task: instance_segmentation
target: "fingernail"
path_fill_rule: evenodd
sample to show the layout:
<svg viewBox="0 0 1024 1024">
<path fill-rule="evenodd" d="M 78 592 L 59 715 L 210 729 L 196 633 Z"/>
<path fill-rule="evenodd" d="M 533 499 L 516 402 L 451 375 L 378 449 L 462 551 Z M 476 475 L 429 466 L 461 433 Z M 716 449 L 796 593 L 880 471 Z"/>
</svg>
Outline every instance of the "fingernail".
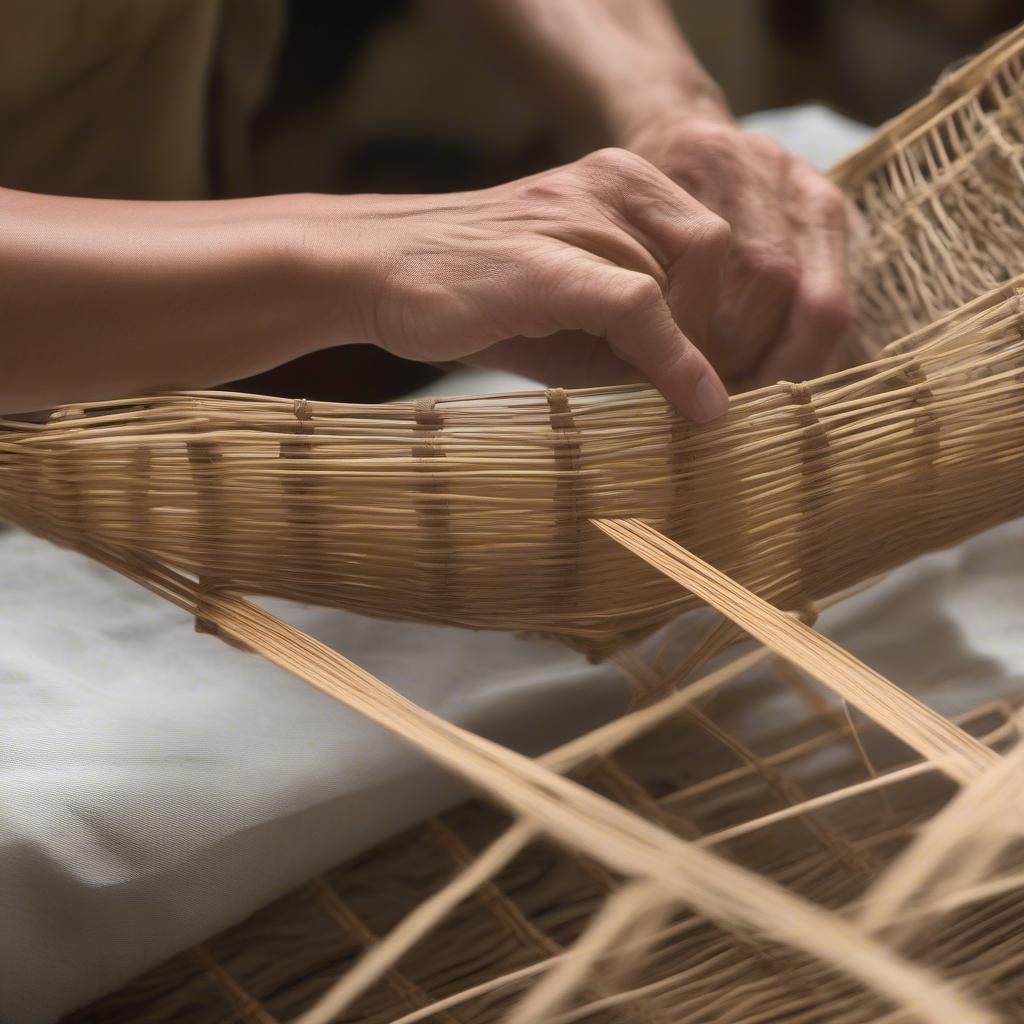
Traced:
<svg viewBox="0 0 1024 1024">
<path fill-rule="evenodd" d="M 699 423 L 706 423 L 718 419 L 726 414 L 729 408 L 729 400 L 727 392 L 719 380 L 710 374 L 705 372 L 696 384 L 693 395 L 693 409 L 692 418 Z"/>
</svg>

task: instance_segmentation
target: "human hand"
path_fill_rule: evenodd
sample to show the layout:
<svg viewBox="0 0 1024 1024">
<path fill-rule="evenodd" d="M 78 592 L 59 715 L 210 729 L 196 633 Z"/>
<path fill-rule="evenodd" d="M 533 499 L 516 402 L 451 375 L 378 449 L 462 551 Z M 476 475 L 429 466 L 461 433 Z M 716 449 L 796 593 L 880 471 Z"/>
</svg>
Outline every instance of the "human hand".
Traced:
<svg viewBox="0 0 1024 1024">
<path fill-rule="evenodd" d="M 645 158 L 730 224 L 732 235 L 721 291 L 703 340 L 704 351 L 732 389 L 814 376 L 837 367 L 841 344 L 852 323 L 853 312 L 847 276 L 847 246 L 859 216 L 844 195 L 829 180 L 768 137 L 743 131 L 726 115 L 695 114 L 681 107 L 632 126 L 623 144 Z"/>
<path fill-rule="evenodd" d="M 592 124 L 603 139 L 640 155 L 729 223 L 733 235 L 721 291 L 705 334 L 693 337 L 734 391 L 786 377 L 801 379 L 830 369 L 839 358 L 840 343 L 853 317 L 846 277 L 846 242 L 856 216 L 841 193 L 824 177 L 767 138 L 741 131 L 730 115 L 724 95 L 687 45 L 665 0 L 465 0 L 456 6 L 461 18 L 476 18 L 529 69 L 523 85 L 537 84 L 543 111 L 554 117 L 562 134 L 574 138 L 581 125 Z"/>
<path fill-rule="evenodd" d="M 717 303 L 721 271 L 730 240 L 726 224 L 639 156 L 619 150 L 602 150 L 564 167 L 486 190 L 437 196 L 374 197 L 378 207 L 361 237 L 369 239 L 374 269 L 373 305 L 365 320 L 370 339 L 398 356 L 427 361 L 463 360 L 502 366 L 557 384 L 587 385 L 641 379 L 650 380 L 682 414 L 703 422 L 724 414 L 728 400 L 720 379 L 700 350 L 709 350 L 708 326 Z"/>
</svg>

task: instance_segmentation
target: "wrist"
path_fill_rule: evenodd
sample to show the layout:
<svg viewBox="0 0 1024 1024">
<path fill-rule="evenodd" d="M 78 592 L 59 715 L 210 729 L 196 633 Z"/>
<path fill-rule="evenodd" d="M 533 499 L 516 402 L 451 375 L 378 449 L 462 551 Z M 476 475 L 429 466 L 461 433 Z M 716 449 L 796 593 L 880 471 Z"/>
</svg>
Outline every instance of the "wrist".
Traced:
<svg viewBox="0 0 1024 1024">
<path fill-rule="evenodd" d="M 648 86 L 629 95 L 621 94 L 619 98 L 609 100 L 605 108 L 605 118 L 614 143 L 632 150 L 637 140 L 656 132 L 663 126 L 678 123 L 683 120 L 715 126 L 731 125 L 735 123 L 721 90 L 711 79 L 683 84 L 670 81 Z"/>
<path fill-rule="evenodd" d="M 340 345 L 375 341 L 374 321 L 376 305 L 390 275 L 394 249 L 388 226 L 406 197 L 400 196 L 304 194 L 276 197 L 287 202 L 287 210 L 275 227 L 276 238 L 286 254 L 286 263 L 293 270 L 294 297 L 304 304 L 309 315 L 299 354 Z"/>
</svg>

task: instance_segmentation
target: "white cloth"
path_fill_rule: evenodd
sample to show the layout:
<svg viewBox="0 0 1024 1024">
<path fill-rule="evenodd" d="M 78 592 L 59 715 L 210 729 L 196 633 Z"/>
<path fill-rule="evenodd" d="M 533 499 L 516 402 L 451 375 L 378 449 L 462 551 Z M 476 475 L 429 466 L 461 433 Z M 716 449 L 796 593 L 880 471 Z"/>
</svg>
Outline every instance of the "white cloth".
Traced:
<svg viewBox="0 0 1024 1024">
<path fill-rule="evenodd" d="M 2 531 L 0 549 L 5 585 L 0 591 L 0 1023 L 44 1024 L 241 918 L 307 878 L 462 796 L 460 787 L 370 724 L 273 667 L 196 633 L 183 613 L 96 565 L 16 531 Z M 528 752 L 538 752 L 621 711 L 627 692 L 622 676 L 548 642 L 364 620 L 352 615 L 273 604 L 297 624 L 360 663 L 428 709 Z M 923 672 L 966 676 L 989 689 L 1000 688 L 1024 663 L 1012 616 L 1024 593 L 1020 529 L 971 544 L 964 552 L 933 558 L 887 582 L 886 615 L 874 615 L 872 603 L 854 603 L 838 623 L 840 638 L 899 680 L 918 680 Z M 824 167 L 860 141 L 866 130 L 845 125 L 818 108 L 761 115 L 756 127 L 801 141 L 802 150 Z M 449 390 L 512 390 L 517 384 L 487 374 L 457 378 Z M 908 645 L 901 622 L 919 642 Z"/>
<path fill-rule="evenodd" d="M 767 134 L 776 138 L 792 152 L 822 171 L 826 171 L 867 141 L 873 132 L 870 128 L 849 119 L 822 105 L 809 104 L 796 107 L 762 111 L 749 115 L 743 119 L 743 127 L 748 130 Z"/>
<path fill-rule="evenodd" d="M 0 593 L 0 1020 L 7 1024 L 43 1022 L 127 981 L 135 974 L 245 916 L 295 885 L 465 794 L 463 789 L 374 726 L 275 667 L 198 633 L 184 613 L 89 561 L 19 532 L 0 532 L 0 559 L 7 583 Z M 376 622 L 341 613 L 267 603 L 429 709 L 534 754 L 622 710 L 626 697 L 625 680 L 609 667 L 596 667 L 557 644 L 443 629 Z"/>
<path fill-rule="evenodd" d="M 185 614 L 84 559 L 14 531 L 0 532 L 6 586 L 0 590 L 0 1021 L 9 1024 L 46 1022 L 250 913 L 308 877 L 463 795 L 459 787 L 362 719 L 271 666 L 194 632 Z M 1024 600 L 1024 527 L 1022 520 L 918 561 L 824 615 L 821 628 L 874 667 L 949 715 L 1024 689 L 1024 639 L 1019 622 Z M 503 636 L 373 622 L 341 613 L 291 607 L 287 616 L 431 709 L 521 749 L 537 752 L 622 710 L 626 690 L 619 676 L 555 645 Z M 733 713 L 730 728 L 755 734 L 770 705 Z"/>
</svg>

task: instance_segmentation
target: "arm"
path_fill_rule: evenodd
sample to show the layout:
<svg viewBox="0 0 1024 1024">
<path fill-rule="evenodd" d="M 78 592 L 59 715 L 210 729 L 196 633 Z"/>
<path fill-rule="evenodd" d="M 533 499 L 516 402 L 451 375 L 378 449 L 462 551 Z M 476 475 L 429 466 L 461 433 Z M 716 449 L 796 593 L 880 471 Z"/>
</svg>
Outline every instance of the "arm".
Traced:
<svg viewBox="0 0 1024 1024">
<path fill-rule="evenodd" d="M 313 276 L 301 264 L 297 242 L 303 230 L 303 201 L 298 197 L 212 202 L 147 202 L 74 199 L 0 190 L 0 411 L 15 412 L 46 408 L 68 401 L 86 401 L 168 387 L 207 386 L 266 369 L 324 343 L 322 299 Z M 357 323 L 336 321 L 337 340 L 355 340 Z M 356 289 L 359 270 L 340 261 L 337 273 Z"/>
<path fill-rule="evenodd" d="M 834 368 L 839 346 L 853 320 L 847 277 L 847 242 L 857 218 L 844 197 L 826 178 L 767 138 L 739 130 L 720 92 L 686 44 L 663 0 L 472 0 L 463 6 L 483 18 L 533 66 L 525 79 L 543 81 L 554 100 L 562 97 L 564 117 L 584 109 L 609 143 L 639 153 L 730 224 L 733 244 L 726 262 L 721 297 L 706 334 L 706 352 L 727 381 L 735 386 L 768 383 L 784 377 L 797 379 Z"/>
<path fill-rule="evenodd" d="M 621 151 L 608 151 L 551 171 L 491 189 L 437 196 L 288 196 L 226 201 L 167 203 L 71 199 L 0 191 L 0 409 L 7 414 L 170 387 L 206 387 L 266 368 L 318 348 L 367 340 L 408 358 L 430 360 L 472 359 L 509 366 L 559 384 L 594 384 L 626 379 L 650 379 L 683 413 L 704 421 L 726 411 L 722 383 L 689 337 L 700 338 L 727 243 L 727 226 L 642 159 Z M 671 309 L 665 297 L 678 277 L 688 297 Z"/>
<path fill-rule="evenodd" d="M 618 144 L 670 109 L 718 119 L 729 119 L 728 107 L 721 90 L 702 67 L 678 29 L 673 16 L 663 0 L 460 0 L 458 10 L 463 18 L 475 19 L 491 36 L 511 47 L 519 64 L 527 63 L 529 70 L 522 81 L 539 84 L 548 110 L 553 106 L 564 117 L 586 115 L 605 143 Z"/>
</svg>

